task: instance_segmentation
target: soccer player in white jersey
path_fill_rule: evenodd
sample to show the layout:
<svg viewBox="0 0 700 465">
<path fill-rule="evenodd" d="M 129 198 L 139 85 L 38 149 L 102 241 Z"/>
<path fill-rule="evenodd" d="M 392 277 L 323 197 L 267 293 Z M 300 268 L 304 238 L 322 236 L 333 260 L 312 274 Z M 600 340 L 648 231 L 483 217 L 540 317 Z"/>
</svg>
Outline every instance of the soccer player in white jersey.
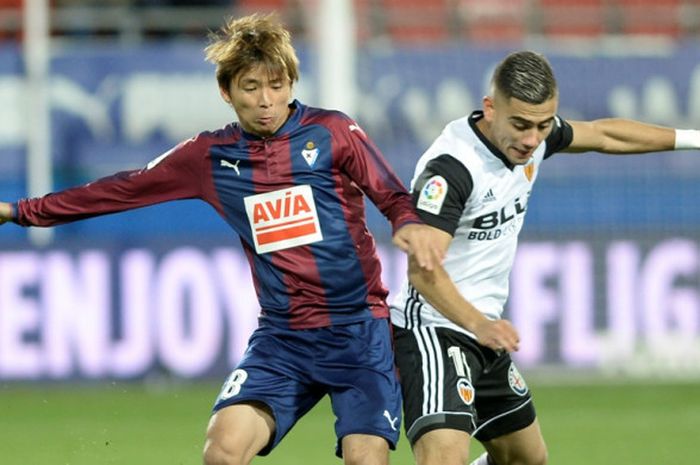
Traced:
<svg viewBox="0 0 700 465">
<path fill-rule="evenodd" d="M 427 272 L 409 259 L 408 280 L 392 305 L 397 364 L 402 384 L 406 433 L 418 465 L 463 465 L 468 462 L 470 437 L 476 437 L 487 451 L 471 465 L 544 465 L 548 456 L 527 385 L 508 354 L 518 350 L 520 342 L 516 328 L 501 317 L 508 292 L 508 281 L 529 196 L 543 161 L 556 152 L 600 152 L 618 155 L 683 149 L 700 148 L 700 131 L 672 129 L 624 119 L 602 119 L 588 122 L 564 120 L 557 115 L 558 91 L 551 67 L 542 55 L 524 50 L 507 56 L 494 71 L 489 95 L 483 98 L 483 110 L 449 123 L 418 162 L 411 185 L 416 208 L 425 223 L 431 225 L 445 257 L 443 264 Z"/>
</svg>

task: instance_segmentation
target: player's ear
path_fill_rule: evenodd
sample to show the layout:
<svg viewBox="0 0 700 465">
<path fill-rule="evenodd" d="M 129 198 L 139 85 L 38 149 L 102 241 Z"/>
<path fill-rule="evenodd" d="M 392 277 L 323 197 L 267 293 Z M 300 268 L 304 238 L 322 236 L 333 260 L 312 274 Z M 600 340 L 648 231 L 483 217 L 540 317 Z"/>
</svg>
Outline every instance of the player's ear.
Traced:
<svg viewBox="0 0 700 465">
<path fill-rule="evenodd" d="M 483 97 L 482 104 L 483 108 L 484 116 L 487 121 L 493 121 L 495 109 L 493 97 L 487 95 Z"/>
<path fill-rule="evenodd" d="M 230 105 L 232 103 L 229 90 L 224 88 L 220 86 L 219 88 L 220 94 L 224 101 Z"/>
</svg>

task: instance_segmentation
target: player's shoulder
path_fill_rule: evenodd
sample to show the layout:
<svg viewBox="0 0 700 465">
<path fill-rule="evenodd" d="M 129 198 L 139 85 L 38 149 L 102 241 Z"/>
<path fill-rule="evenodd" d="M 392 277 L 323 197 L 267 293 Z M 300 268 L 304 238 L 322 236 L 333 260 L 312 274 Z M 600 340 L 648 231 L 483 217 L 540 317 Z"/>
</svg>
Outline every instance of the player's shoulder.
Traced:
<svg viewBox="0 0 700 465">
<path fill-rule="evenodd" d="M 180 142 L 167 153 L 169 157 L 173 155 L 190 157 L 205 156 L 209 153 L 211 147 L 216 146 L 234 144 L 238 142 L 242 137 L 242 131 L 238 123 L 230 123 L 223 127 L 213 130 L 206 130 Z"/>
<path fill-rule="evenodd" d="M 329 124 L 330 123 L 346 121 L 350 121 L 351 119 L 347 114 L 339 110 L 325 108 L 305 105 L 297 101 L 292 104 L 296 111 L 300 111 L 302 122 L 307 124 L 312 122 Z"/>
<path fill-rule="evenodd" d="M 239 123 L 233 122 L 235 123 L 230 123 L 220 128 L 201 132 L 193 138 L 193 142 L 202 144 L 217 145 L 238 142 L 243 136 L 243 131 Z"/>
<path fill-rule="evenodd" d="M 446 125 L 441 133 L 434 141 L 422 157 L 426 163 L 433 159 L 440 157 L 444 162 L 451 163 L 455 161 L 467 167 L 480 163 L 480 158 L 477 151 L 478 139 L 469 121 L 470 116 L 466 116 L 452 121 Z M 450 162 L 449 158 L 454 159 Z"/>
<path fill-rule="evenodd" d="M 302 112 L 301 125 L 318 124 L 326 127 L 335 132 L 339 131 L 348 133 L 356 131 L 364 136 L 364 132 L 360 127 L 356 120 L 341 110 L 316 107 L 299 104 L 296 110 Z"/>
</svg>

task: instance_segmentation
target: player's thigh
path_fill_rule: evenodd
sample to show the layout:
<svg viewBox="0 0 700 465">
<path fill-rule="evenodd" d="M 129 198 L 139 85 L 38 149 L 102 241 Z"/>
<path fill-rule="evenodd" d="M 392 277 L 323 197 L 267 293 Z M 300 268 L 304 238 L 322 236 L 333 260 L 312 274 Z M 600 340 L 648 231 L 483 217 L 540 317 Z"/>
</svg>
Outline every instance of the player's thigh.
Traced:
<svg viewBox="0 0 700 465">
<path fill-rule="evenodd" d="M 455 430 L 471 436 L 476 427 L 475 392 L 472 382 L 472 376 L 478 377 L 481 370 L 481 364 L 466 344 L 468 336 L 442 328 L 422 328 L 406 329 L 395 327 L 394 331 L 397 363 L 404 400 L 403 406 L 407 439 L 413 444 L 424 434 L 437 429 Z"/>
<path fill-rule="evenodd" d="M 229 461 L 233 460 L 237 463 L 249 463 L 270 441 L 275 429 L 275 423 L 269 408 L 263 404 L 253 402 L 236 404 L 225 407 L 214 413 L 209 422 L 205 447 L 205 458 L 213 463 L 217 463 L 223 460 Z"/>
<path fill-rule="evenodd" d="M 491 440 L 483 442 L 484 447 L 495 461 L 500 464 L 535 465 L 544 465 L 547 461 L 547 450 L 538 421 L 536 420 L 525 428 Z"/>
<path fill-rule="evenodd" d="M 318 359 L 324 370 L 317 373 L 316 380 L 328 388 L 334 413 L 337 417 L 336 432 L 341 448 L 336 452 L 345 454 L 343 438 L 350 435 L 365 435 L 379 438 L 377 443 L 386 442 L 393 450 L 399 438 L 401 419 L 401 393 L 395 369 L 390 330 L 388 321 L 379 319 L 338 328 L 329 331 L 328 349 Z M 332 350 L 332 344 L 338 345 L 338 341 L 345 341 L 343 351 Z M 326 346 L 322 340 L 318 343 Z"/>
<path fill-rule="evenodd" d="M 469 447 L 470 435 L 465 432 L 452 429 L 436 429 L 423 434 L 417 440 L 413 446 L 413 453 L 415 457 L 417 465 L 463 465 L 467 463 L 469 456 Z"/>
<path fill-rule="evenodd" d="M 253 334 L 243 359 L 226 380 L 214 404 L 214 412 L 218 412 L 240 404 L 260 406 L 274 421 L 273 434 L 268 439 L 266 446 L 259 451 L 259 455 L 267 455 L 283 438 L 300 418 L 308 412 L 326 393 L 309 379 L 309 372 L 312 368 L 309 361 L 315 349 L 314 343 L 304 331 L 296 331 L 267 327 L 260 327 Z"/>
</svg>

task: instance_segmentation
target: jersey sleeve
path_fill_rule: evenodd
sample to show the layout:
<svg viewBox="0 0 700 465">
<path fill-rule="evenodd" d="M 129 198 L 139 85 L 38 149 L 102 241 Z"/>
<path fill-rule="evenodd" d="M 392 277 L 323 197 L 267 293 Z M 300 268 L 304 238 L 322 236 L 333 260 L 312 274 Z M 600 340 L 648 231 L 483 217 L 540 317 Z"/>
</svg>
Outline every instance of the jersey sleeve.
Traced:
<svg viewBox="0 0 700 465">
<path fill-rule="evenodd" d="M 398 176 L 385 159 L 381 152 L 373 142 L 355 122 L 347 116 L 343 115 L 344 124 L 338 130 L 349 145 L 347 155 L 344 159 L 343 168 L 353 182 L 357 184 L 364 193 L 377 207 L 391 223 L 394 232 L 404 225 L 410 223 L 422 223 L 413 207 L 410 194 Z"/>
<path fill-rule="evenodd" d="M 463 164 L 453 157 L 447 154 L 443 154 L 429 161 L 423 171 L 416 178 L 412 193 L 415 206 L 420 217 L 425 223 L 442 230 L 454 236 L 467 201 L 473 189 L 473 180 L 470 172 Z"/>
<path fill-rule="evenodd" d="M 563 150 L 569 146 L 573 139 L 573 130 L 571 126 L 568 122 L 557 115 L 554 119 L 554 125 L 549 135 L 546 140 L 546 148 L 544 156 L 545 160 L 554 154 Z"/>
<path fill-rule="evenodd" d="M 172 200 L 201 197 L 204 168 L 203 144 L 197 137 L 184 142 L 158 157 L 142 169 L 120 172 L 84 185 L 49 194 L 38 198 L 23 199 L 17 202 L 15 222 L 23 226 L 52 226 L 93 217 L 147 206 Z"/>
</svg>

